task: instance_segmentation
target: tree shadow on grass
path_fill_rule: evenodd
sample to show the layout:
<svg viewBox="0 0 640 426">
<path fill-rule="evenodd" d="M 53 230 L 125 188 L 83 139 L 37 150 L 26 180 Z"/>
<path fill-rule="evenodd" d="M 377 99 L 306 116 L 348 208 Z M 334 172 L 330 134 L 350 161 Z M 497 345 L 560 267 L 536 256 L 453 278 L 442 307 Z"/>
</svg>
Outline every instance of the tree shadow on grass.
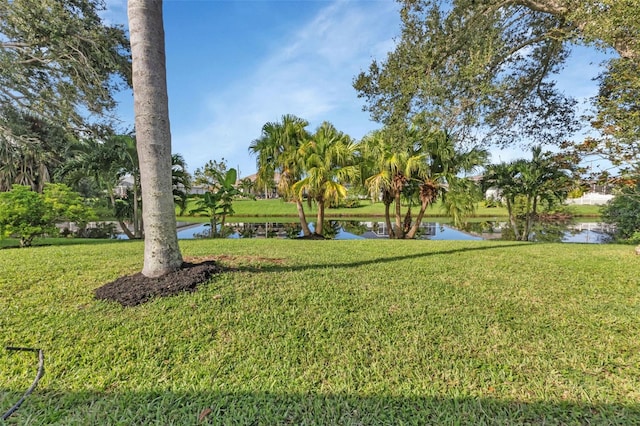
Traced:
<svg viewBox="0 0 640 426">
<path fill-rule="evenodd" d="M 351 262 L 339 262 L 299 265 L 290 266 L 284 265 L 279 262 L 258 267 L 250 265 L 233 266 L 233 270 L 247 272 L 275 272 L 298 271 L 332 268 L 336 269 L 357 267 L 402 261 L 432 257 L 432 256 L 445 255 L 478 251 L 482 251 L 515 247 L 530 245 L 532 243 L 517 243 L 497 245 L 486 245 L 438 251 L 432 251 L 420 253 L 404 255 L 377 257 L 377 258 Z"/>
<path fill-rule="evenodd" d="M 171 392 L 161 390 L 154 392 L 111 391 L 103 393 L 91 392 L 61 392 L 46 390 L 36 391 L 7 422 L 7 424 L 74 424 L 183 425 L 211 424 L 222 425 L 462 425 L 627 425 L 640 424 L 640 404 L 585 404 L 569 402 L 521 402 L 482 397 L 462 397 L 452 398 L 440 397 L 359 395 L 307 393 L 303 394 L 256 392 Z M 0 409 L 4 411 L 20 393 L 0 390 Z"/>
<path fill-rule="evenodd" d="M 136 306 L 158 297 L 163 297 L 176 295 L 186 291 L 195 291 L 197 286 L 209 282 L 211 276 L 230 271 L 238 271 L 255 273 L 262 272 L 276 273 L 331 268 L 349 268 L 429 257 L 436 255 L 446 255 L 474 251 L 517 246 L 525 243 L 494 246 L 481 246 L 431 252 L 377 258 L 345 263 L 333 263 L 287 266 L 280 259 L 276 262 L 268 258 L 259 258 L 262 262 L 266 261 L 266 265 L 255 266 L 255 264 L 242 265 L 229 268 L 218 265 L 218 260 L 225 257 L 199 259 L 198 263 L 185 262 L 180 269 L 160 277 L 153 278 L 147 277 L 139 273 L 121 277 L 94 290 L 94 296 L 98 299 L 118 302 L 124 306 Z M 226 258 L 233 261 L 233 258 Z"/>
</svg>

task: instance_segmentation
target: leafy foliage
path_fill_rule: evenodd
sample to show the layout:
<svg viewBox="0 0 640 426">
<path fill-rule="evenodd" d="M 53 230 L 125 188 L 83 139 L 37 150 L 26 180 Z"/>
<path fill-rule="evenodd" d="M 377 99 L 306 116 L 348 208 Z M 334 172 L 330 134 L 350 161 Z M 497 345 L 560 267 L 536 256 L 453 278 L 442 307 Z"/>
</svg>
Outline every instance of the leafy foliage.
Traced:
<svg viewBox="0 0 640 426">
<path fill-rule="evenodd" d="M 36 192 L 24 185 L 14 185 L 10 191 L 0 193 L 0 237 L 15 235 L 19 237 L 21 247 L 30 246 L 33 238 L 46 234 L 53 234 L 57 232 L 55 224 L 61 221 L 73 221 L 83 228 L 89 220 L 95 218 L 92 210 L 84 205 L 82 200 L 78 194 L 71 191 L 65 184 L 46 184 L 42 194 Z"/>
<path fill-rule="evenodd" d="M 193 181 L 195 185 L 203 186 L 206 191 L 213 191 L 220 186 L 228 170 L 227 162 L 223 157 L 220 161 L 214 160 L 210 160 L 201 168 L 197 168 L 194 173 L 194 177 Z"/>
<path fill-rule="evenodd" d="M 116 104 L 112 94 L 130 81 L 130 66 L 129 42 L 123 28 L 104 24 L 98 13 L 105 8 L 102 0 L 1 0 L 0 8 L 0 105 L 27 111 L 57 124 L 75 129 L 88 129 L 91 120 L 113 109 Z M 12 133 L 8 127 L 2 126 L 0 130 L 4 135 Z"/>
<path fill-rule="evenodd" d="M 53 215 L 52 207 L 46 203 L 42 196 L 28 187 L 23 185 L 14 185 L 11 191 L 4 192 L 0 193 L 0 237 L 15 235 L 20 238 L 20 246 L 25 247 L 30 246 L 34 237 L 55 231 L 54 222 L 51 220 Z"/>
<path fill-rule="evenodd" d="M 602 218 L 605 223 L 615 224 L 614 239 L 621 241 L 628 241 L 636 244 L 640 244 L 640 239 L 638 238 L 640 231 L 640 179 L 636 178 L 622 188 L 618 194 L 602 209 Z"/>
<path fill-rule="evenodd" d="M 120 223 L 121 227 L 129 239 L 141 238 L 143 233 L 141 215 L 141 193 L 139 161 L 136 146 L 136 139 L 131 135 L 113 135 L 100 139 L 89 138 L 82 140 L 73 146 L 73 158 L 66 161 L 59 173 L 60 178 L 71 185 L 76 186 L 88 178 L 102 193 L 106 193 L 112 208 L 113 213 Z M 133 178 L 133 185 L 123 194 L 116 191 L 122 180 L 127 174 Z M 128 221 L 133 224 L 133 233 L 124 222 Z"/>
<path fill-rule="evenodd" d="M 210 219 L 210 236 L 215 237 L 218 233 L 217 225 L 224 227 L 226 221 L 226 217 L 234 213 L 232 204 L 235 197 L 243 194 L 235 186 L 237 178 L 237 173 L 234 168 L 228 169 L 224 173 L 220 170 L 227 168 L 225 167 L 218 170 L 209 167 L 207 175 L 210 185 L 208 191 L 198 197 L 195 202 L 197 206 L 189 212 L 193 213 L 206 213 Z"/>
<path fill-rule="evenodd" d="M 640 138 L 640 62 L 636 59 L 621 58 L 611 60 L 599 79 L 600 87 L 595 102 L 597 109 L 596 115 L 592 121 L 592 126 L 600 132 L 600 137 L 589 137 L 583 143 L 571 148 L 581 154 L 596 155 L 607 160 L 620 169 L 621 174 L 628 173 L 640 164 L 640 146 L 638 142 Z M 603 179 L 607 176 L 597 176 Z"/>
<path fill-rule="evenodd" d="M 565 41 L 567 26 L 563 17 L 536 10 L 523 9 L 518 1 L 430 0 L 402 0 L 401 4 L 402 34 L 394 50 L 381 62 L 374 60 L 367 71 L 356 76 L 354 86 L 365 100 L 373 118 L 389 126 L 399 126 L 418 117 L 437 127 L 447 129 L 466 138 L 473 137 L 472 128 L 482 128 L 489 139 L 506 145 L 527 136 L 546 141 L 554 141 L 575 129 L 574 102 L 558 91 L 551 76 L 559 71 L 569 52 Z"/>
<path fill-rule="evenodd" d="M 474 137 L 472 130 L 478 129 L 485 140 L 507 145 L 532 139 L 536 143 L 561 143 L 564 150 L 574 143 L 562 141 L 582 125 L 575 117 L 575 101 L 557 90 L 553 76 L 566 64 L 572 45 L 581 44 L 619 54 L 608 60 L 600 77 L 600 92 L 594 100 L 595 114 L 592 124 L 601 134 L 572 149 L 574 157 L 594 153 L 604 156 L 616 166 L 638 163 L 638 101 L 640 93 L 640 22 L 637 18 L 638 0 L 401 0 L 402 33 L 394 51 L 382 61 L 374 60 L 368 70 L 357 76 L 353 83 L 374 119 L 393 126 L 399 126 L 417 115 L 466 137 Z"/>
<path fill-rule="evenodd" d="M 186 211 L 188 203 L 189 193 L 192 187 L 192 178 L 187 170 L 187 166 L 183 156 L 179 154 L 172 154 L 172 183 L 174 202 L 179 209 L 179 215 L 182 216 Z"/>
<path fill-rule="evenodd" d="M 52 210 L 52 220 L 56 222 L 67 221 L 76 223 L 82 229 L 88 221 L 95 220 L 95 216 L 93 210 L 85 205 L 85 202 L 79 194 L 73 191 L 67 186 L 63 184 L 46 184 L 42 195 L 46 204 L 50 206 Z"/>
<path fill-rule="evenodd" d="M 549 209 L 556 204 L 565 200 L 574 185 L 574 181 L 563 163 L 558 161 L 549 153 L 543 153 L 539 146 L 532 149 L 532 160 L 520 160 L 488 166 L 482 183 L 485 188 L 497 188 L 506 205 L 509 217 L 509 224 L 515 240 L 529 241 L 529 239 L 541 205 Z"/>
<path fill-rule="evenodd" d="M 8 191 L 13 184 L 27 185 L 37 192 L 42 192 L 45 184 L 54 180 L 56 174 L 64 162 L 70 155 L 70 146 L 73 142 L 73 138 L 61 127 L 30 113 L 17 110 L 11 105 L 0 105 L 0 130 L 6 128 L 6 132 L 0 131 L 0 191 Z"/>
</svg>

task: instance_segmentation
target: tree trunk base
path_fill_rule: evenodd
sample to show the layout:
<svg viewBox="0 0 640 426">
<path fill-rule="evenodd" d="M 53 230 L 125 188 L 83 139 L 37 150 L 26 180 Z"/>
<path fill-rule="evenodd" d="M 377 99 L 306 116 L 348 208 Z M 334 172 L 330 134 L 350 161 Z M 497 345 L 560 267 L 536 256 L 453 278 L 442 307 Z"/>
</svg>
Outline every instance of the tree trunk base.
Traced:
<svg viewBox="0 0 640 426">
<path fill-rule="evenodd" d="M 295 239 L 304 240 L 326 240 L 327 238 L 322 235 L 315 233 L 311 233 L 311 234 L 298 237 Z"/>
</svg>

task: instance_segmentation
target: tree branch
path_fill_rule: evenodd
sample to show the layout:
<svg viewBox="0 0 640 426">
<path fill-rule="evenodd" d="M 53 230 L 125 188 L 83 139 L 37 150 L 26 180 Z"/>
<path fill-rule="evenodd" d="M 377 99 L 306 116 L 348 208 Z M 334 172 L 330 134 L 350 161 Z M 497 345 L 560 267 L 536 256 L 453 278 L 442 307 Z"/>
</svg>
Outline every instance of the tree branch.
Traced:
<svg viewBox="0 0 640 426">
<path fill-rule="evenodd" d="M 513 0 L 512 3 L 513 4 L 525 6 L 530 9 L 535 11 L 547 13 L 557 16 L 566 16 L 570 9 L 566 6 L 566 2 L 562 2 L 554 0 Z"/>
</svg>

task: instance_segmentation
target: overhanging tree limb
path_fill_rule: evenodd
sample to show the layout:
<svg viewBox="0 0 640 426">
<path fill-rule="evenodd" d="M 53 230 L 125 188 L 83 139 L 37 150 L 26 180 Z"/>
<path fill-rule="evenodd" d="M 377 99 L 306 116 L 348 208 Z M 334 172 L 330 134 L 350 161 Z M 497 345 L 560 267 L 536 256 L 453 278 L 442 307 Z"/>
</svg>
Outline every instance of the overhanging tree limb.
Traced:
<svg viewBox="0 0 640 426">
<path fill-rule="evenodd" d="M 104 121 L 117 104 L 111 95 L 131 80 L 129 44 L 124 28 L 104 24 L 98 14 L 106 7 L 101 0 L 0 0 L 0 86 L 3 92 L 0 102 L 1 106 L 11 106 L 20 108 L 58 125 L 87 129 L 93 125 L 92 121 Z"/>
</svg>

